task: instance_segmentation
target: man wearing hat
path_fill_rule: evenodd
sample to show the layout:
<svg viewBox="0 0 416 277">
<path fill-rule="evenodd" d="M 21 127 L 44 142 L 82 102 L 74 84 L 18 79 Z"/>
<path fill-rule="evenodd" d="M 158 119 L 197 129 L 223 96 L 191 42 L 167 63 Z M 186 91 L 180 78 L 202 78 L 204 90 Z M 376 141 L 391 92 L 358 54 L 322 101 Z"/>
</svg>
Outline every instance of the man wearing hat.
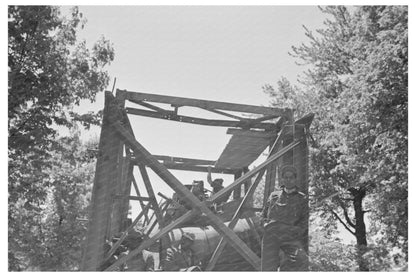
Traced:
<svg viewBox="0 0 416 277">
<path fill-rule="evenodd" d="M 262 245 L 261 271 L 276 271 L 280 268 L 281 271 L 308 271 L 308 259 L 305 251 L 303 250 L 301 241 L 307 235 L 308 217 L 308 201 L 306 195 L 298 190 L 297 172 L 295 167 L 290 165 L 282 168 L 280 172 L 284 190 L 280 193 L 277 191 L 272 192 L 263 211 L 263 216 L 266 220 Z M 279 254 L 281 249 L 290 259 L 286 263 L 281 263 Z"/>
<path fill-rule="evenodd" d="M 211 173 L 212 169 L 209 165 L 208 170 L 207 180 L 208 182 L 212 188 L 212 194 L 211 196 L 224 189 L 223 183 L 223 179 L 219 178 L 212 180 L 212 178 Z M 230 192 L 218 198 L 215 202 L 216 205 L 218 206 L 228 201 L 228 199 L 231 193 L 231 190 Z"/>
<path fill-rule="evenodd" d="M 164 271 L 187 271 L 191 268 L 193 272 L 197 264 L 192 248 L 191 248 L 193 244 L 195 239 L 195 235 L 186 231 L 182 235 L 179 246 L 175 247 L 173 246 L 167 249 L 166 259 L 163 267 Z"/>
</svg>

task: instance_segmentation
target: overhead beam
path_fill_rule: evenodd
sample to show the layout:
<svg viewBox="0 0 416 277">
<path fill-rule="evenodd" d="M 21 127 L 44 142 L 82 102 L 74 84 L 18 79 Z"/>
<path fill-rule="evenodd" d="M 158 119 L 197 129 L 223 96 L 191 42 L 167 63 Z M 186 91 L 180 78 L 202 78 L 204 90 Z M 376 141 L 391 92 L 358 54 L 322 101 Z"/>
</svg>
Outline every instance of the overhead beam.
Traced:
<svg viewBox="0 0 416 277">
<path fill-rule="evenodd" d="M 213 101 L 207 100 L 186 98 L 145 93 L 128 91 L 124 90 L 117 90 L 117 93 L 123 93 L 126 100 L 146 101 L 153 102 L 170 104 L 177 107 L 183 106 L 198 107 L 204 109 L 216 109 L 230 111 L 234 111 L 238 112 L 259 114 L 266 115 L 276 115 L 285 116 L 292 110 L 288 109 L 284 109 L 258 106 L 223 102 Z"/>
<path fill-rule="evenodd" d="M 187 164 L 198 165 L 215 165 L 215 162 L 217 161 L 210 160 L 194 159 L 188 158 L 176 157 L 160 155 L 153 155 L 155 158 L 164 162 L 170 162 Z"/>
<path fill-rule="evenodd" d="M 248 121 L 217 120 L 200 118 L 178 115 L 173 114 L 169 112 L 158 112 L 140 109 L 128 107 L 127 106 L 126 111 L 129 114 L 142 116 L 162 119 L 181 122 L 185 123 L 203 125 L 207 126 L 228 127 L 252 128 L 263 129 L 268 130 L 275 129 L 275 124 L 271 123 L 261 123 L 263 122 L 256 123 L 252 123 Z"/>
<path fill-rule="evenodd" d="M 147 166 L 151 168 L 163 181 L 182 197 L 194 208 L 205 214 L 215 230 L 225 238 L 229 244 L 247 260 L 256 270 L 260 270 L 260 260 L 258 256 L 231 230 L 201 201 L 180 182 L 175 176 L 171 174 L 167 168 L 162 165 L 139 143 L 138 143 L 120 123 L 117 122 L 112 124 L 113 128 L 117 131 L 126 144 L 130 145 L 131 149 L 143 159 L 147 162 Z"/>
</svg>

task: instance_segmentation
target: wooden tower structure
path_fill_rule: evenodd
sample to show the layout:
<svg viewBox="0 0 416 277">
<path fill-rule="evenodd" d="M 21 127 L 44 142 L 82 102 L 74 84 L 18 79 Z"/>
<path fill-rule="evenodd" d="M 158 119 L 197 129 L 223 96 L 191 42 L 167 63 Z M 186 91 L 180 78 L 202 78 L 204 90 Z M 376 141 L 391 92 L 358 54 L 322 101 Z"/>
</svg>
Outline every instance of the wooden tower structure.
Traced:
<svg viewBox="0 0 416 277">
<path fill-rule="evenodd" d="M 105 103 L 94 182 L 90 207 L 88 228 L 84 248 L 81 270 L 87 271 L 112 270 L 133 256 L 148 248 L 158 240 L 163 240 L 167 233 L 189 219 L 199 214 L 207 217 L 211 225 L 222 237 L 213 254 L 205 270 L 213 269 L 226 243 L 230 245 L 256 270 L 260 270 L 260 257 L 233 232 L 233 228 L 242 212 L 247 209 L 261 210 L 263 207 L 253 207 L 249 200 L 265 174 L 264 202 L 275 187 L 278 168 L 283 165 L 291 164 L 297 167 L 304 194 L 308 192 L 308 151 L 306 134 L 313 117 L 311 115 L 294 121 L 293 110 L 185 98 L 118 90 L 115 97 L 111 92 L 105 92 Z M 177 157 L 171 157 L 151 154 L 137 141 L 127 114 L 201 125 L 228 127 L 227 133 L 233 135 L 216 161 Z M 209 167 L 213 167 L 211 172 L 234 175 L 234 181 L 206 201 L 201 201 L 172 174 L 170 170 L 179 170 L 207 172 Z M 157 201 L 155 188 L 152 184 L 147 171 L 151 170 L 156 174 L 192 208 L 172 222 L 164 222 L 164 213 L 168 202 Z M 147 234 L 153 233 L 134 250 L 108 267 L 103 269 L 102 264 L 111 256 L 127 234 L 141 219 L 149 226 Z M 208 207 L 211 202 L 232 191 L 233 198 L 238 204 L 228 226 Z M 226 120 L 216 120 L 184 115 L 178 112 L 184 107 L 201 109 L 229 118 Z M 134 220 L 128 220 L 129 201 L 138 201 L 142 210 Z M 109 250 L 104 247 L 106 240 L 119 233 L 123 234 L 118 243 Z M 268 148 L 268 159 L 250 171 L 249 166 Z M 133 173 L 136 169 L 140 173 L 146 191 L 140 191 Z M 159 104 L 170 105 L 169 109 L 161 108 Z M 135 191 L 135 195 L 131 195 L 131 190 Z M 305 244 L 307 249 L 307 238 Z"/>
</svg>

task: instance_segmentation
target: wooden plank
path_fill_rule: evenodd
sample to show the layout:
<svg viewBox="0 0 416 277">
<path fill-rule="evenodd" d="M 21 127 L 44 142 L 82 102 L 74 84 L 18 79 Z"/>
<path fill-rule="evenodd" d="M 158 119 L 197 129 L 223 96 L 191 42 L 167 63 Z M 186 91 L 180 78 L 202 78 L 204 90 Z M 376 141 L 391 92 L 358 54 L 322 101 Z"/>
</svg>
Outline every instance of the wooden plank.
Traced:
<svg viewBox="0 0 416 277">
<path fill-rule="evenodd" d="M 138 101 L 130 99 L 129 101 L 142 106 L 146 107 L 155 111 L 163 112 L 166 113 L 170 113 L 175 114 L 175 112 L 174 111 L 166 110 L 157 106 L 153 105 L 143 101 Z"/>
<path fill-rule="evenodd" d="M 126 99 L 128 100 L 132 99 L 138 101 L 146 101 L 153 102 L 170 104 L 178 107 L 183 106 L 198 107 L 204 109 L 216 109 L 230 111 L 234 111 L 238 112 L 259 114 L 270 115 L 279 115 L 284 116 L 292 110 L 288 109 L 283 109 L 250 105 L 205 100 L 161 95 L 144 93 L 139 92 L 135 92 L 123 90 L 117 90 L 117 93 L 123 93 Z"/>
<path fill-rule="evenodd" d="M 247 121 L 251 120 L 249 118 L 245 118 L 231 114 L 224 112 L 214 109 L 211 109 L 205 108 L 205 110 L 215 113 L 228 117 L 236 119 L 240 121 Z"/>
<path fill-rule="evenodd" d="M 197 214 L 198 214 L 198 211 L 192 210 L 190 210 L 180 217 L 173 222 L 169 224 L 152 237 L 146 240 L 135 249 L 129 252 L 128 256 L 124 256 L 119 259 L 113 264 L 104 271 L 109 271 L 114 269 L 127 261 L 138 254 L 142 251 L 149 247 L 162 237 L 169 232 L 174 228 L 180 225 L 184 222 L 185 222 Z"/>
<path fill-rule="evenodd" d="M 194 159 L 188 158 L 176 157 L 160 155 L 154 155 L 152 156 L 159 160 L 164 162 L 179 163 L 197 165 L 214 165 L 216 161 L 210 160 Z"/>
<path fill-rule="evenodd" d="M 143 116 L 162 119 L 181 122 L 184 123 L 203 125 L 207 126 L 228 127 L 253 128 L 269 130 L 274 129 L 275 125 L 272 123 L 252 123 L 243 121 L 221 120 L 208 119 L 186 116 L 180 115 L 176 115 L 169 112 L 157 112 L 129 107 L 125 109 L 128 114 Z"/>
<path fill-rule="evenodd" d="M 131 147 L 134 152 L 147 162 L 147 166 L 151 168 L 162 180 L 181 196 L 194 208 L 205 214 L 215 230 L 226 238 L 227 242 L 249 262 L 256 270 L 260 270 L 260 259 L 244 242 L 221 221 L 211 210 L 192 193 L 174 176 L 149 153 L 141 144 L 136 141 L 122 125 L 118 123 L 114 123 L 112 126 L 121 136 L 124 141 Z"/>
<path fill-rule="evenodd" d="M 301 141 L 297 140 L 296 140 L 286 146 L 276 153 L 271 156 L 265 161 L 258 166 L 236 180 L 231 184 L 215 194 L 208 199 L 208 201 L 212 202 L 216 200 L 220 197 L 228 193 L 234 189 L 235 187 L 240 186 L 249 178 L 250 178 L 264 168 L 275 161 L 283 155 L 301 143 Z"/>
<path fill-rule="evenodd" d="M 111 93 L 105 93 L 105 104 L 103 116 L 103 122 L 100 136 L 99 149 L 96 166 L 94 182 L 92 193 L 91 203 L 89 209 L 89 220 L 84 249 L 81 267 L 83 271 L 97 271 L 104 258 L 104 246 L 107 233 L 107 229 L 110 225 L 111 209 L 112 195 L 117 181 L 118 155 L 120 151 L 119 146 L 120 139 L 117 136 L 115 131 L 110 125 L 109 117 L 111 116 L 111 105 L 114 99 Z"/>
<path fill-rule="evenodd" d="M 262 169 L 258 174 L 255 181 L 254 182 L 247 191 L 246 193 L 235 212 L 228 226 L 231 230 L 234 228 L 239 219 L 240 214 L 246 204 L 248 199 L 253 196 L 254 192 L 262 177 L 266 169 Z M 214 252 L 211 257 L 209 262 L 205 270 L 207 271 L 211 271 L 213 269 L 219 258 L 226 245 L 226 241 L 222 238 L 221 238 Z"/>
</svg>

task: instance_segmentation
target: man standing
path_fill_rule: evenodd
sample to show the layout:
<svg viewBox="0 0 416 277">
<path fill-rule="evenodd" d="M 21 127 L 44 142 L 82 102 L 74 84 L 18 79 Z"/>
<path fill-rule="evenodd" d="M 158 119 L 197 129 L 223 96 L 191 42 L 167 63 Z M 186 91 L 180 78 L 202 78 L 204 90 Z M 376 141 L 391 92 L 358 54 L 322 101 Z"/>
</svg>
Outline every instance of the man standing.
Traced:
<svg viewBox="0 0 416 277">
<path fill-rule="evenodd" d="M 195 271 L 196 267 L 198 267 L 199 263 L 196 258 L 193 251 L 192 246 L 195 239 L 195 235 L 191 233 L 185 232 L 182 236 L 180 243 L 178 247 L 171 246 L 171 247 L 167 249 L 167 254 L 163 266 L 164 271 Z"/>
<path fill-rule="evenodd" d="M 212 180 L 211 171 L 212 173 L 212 169 L 209 165 L 208 170 L 207 180 L 208 182 L 212 188 L 212 194 L 211 196 L 224 189 L 223 183 L 223 179 L 219 178 Z M 228 201 L 229 196 L 231 195 L 231 190 L 229 193 L 225 194 L 217 199 L 214 203 L 215 204 L 218 206 Z"/>
<path fill-rule="evenodd" d="M 306 195 L 298 190 L 297 174 L 295 166 L 286 166 L 281 169 L 281 174 L 283 185 L 283 191 L 280 195 L 277 191 L 272 192 L 263 212 L 263 216 L 266 220 L 262 244 L 261 271 L 277 271 L 279 267 L 281 271 L 308 271 L 308 258 L 302 246 L 302 240 L 307 236 L 308 216 L 308 201 Z M 287 263 L 281 264 L 279 253 L 281 249 L 289 258 Z"/>
</svg>

